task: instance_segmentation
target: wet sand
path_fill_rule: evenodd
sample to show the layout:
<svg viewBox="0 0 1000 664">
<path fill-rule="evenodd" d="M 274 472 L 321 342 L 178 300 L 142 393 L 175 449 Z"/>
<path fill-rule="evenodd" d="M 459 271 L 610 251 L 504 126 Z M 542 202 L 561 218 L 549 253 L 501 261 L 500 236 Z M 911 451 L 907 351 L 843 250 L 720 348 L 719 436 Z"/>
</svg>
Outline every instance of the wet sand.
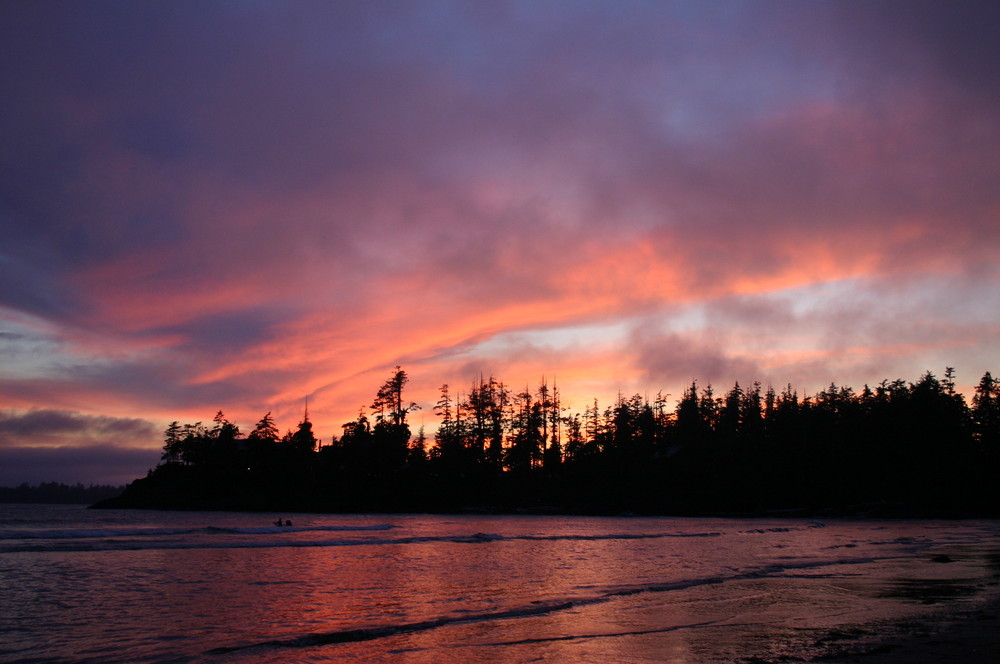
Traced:
<svg viewBox="0 0 1000 664">
<path fill-rule="evenodd" d="M 781 664 L 807 662 L 834 664 L 1000 664 L 1000 551 L 993 542 L 982 542 L 979 546 L 953 555 L 937 555 L 929 560 L 935 564 L 962 561 L 979 567 L 986 575 L 969 574 L 969 568 L 960 569 L 940 564 L 939 573 L 901 580 L 894 588 L 893 594 L 920 609 L 905 618 L 848 624 L 826 629 L 804 629 L 793 635 L 786 634 L 770 644 L 770 653 L 751 655 L 737 659 L 738 664 Z"/>
<path fill-rule="evenodd" d="M 795 644 L 784 648 L 779 644 L 772 644 L 772 654 L 765 656 L 750 656 L 736 660 L 740 664 L 784 664 L 804 662 L 832 664 L 997 664 L 1000 660 L 1000 587 L 992 583 L 975 603 L 933 606 L 927 613 L 905 620 L 849 625 L 827 630 L 817 630 L 804 639 L 798 637 Z"/>
<path fill-rule="evenodd" d="M 941 663 L 994 664 L 1000 661 L 1000 601 L 995 596 L 989 604 L 978 608 L 934 613 L 920 619 L 882 626 L 865 626 L 852 630 L 841 630 L 842 634 L 832 633 L 826 637 L 826 642 L 818 644 L 823 651 L 807 661 L 841 664 L 855 663 L 866 664 L 937 664 Z"/>
</svg>

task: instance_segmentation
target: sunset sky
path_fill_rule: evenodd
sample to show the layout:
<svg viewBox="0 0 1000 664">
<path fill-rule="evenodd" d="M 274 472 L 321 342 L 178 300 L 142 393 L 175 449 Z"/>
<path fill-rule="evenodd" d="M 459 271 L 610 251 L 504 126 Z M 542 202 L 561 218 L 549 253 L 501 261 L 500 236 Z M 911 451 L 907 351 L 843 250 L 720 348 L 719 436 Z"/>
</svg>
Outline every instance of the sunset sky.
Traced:
<svg viewBox="0 0 1000 664">
<path fill-rule="evenodd" d="M 412 376 L 407 396 L 424 407 L 410 422 L 433 429 L 438 386 L 464 390 L 483 372 L 518 388 L 556 381 L 571 411 L 624 394 L 669 392 L 671 405 L 691 379 L 726 390 L 736 381 L 815 392 L 831 382 L 855 386 L 955 367 L 960 388 L 969 393 L 984 371 L 1000 372 L 1000 8 L 996 2 L 607 2 L 534 0 L 525 2 L 0 1 L 0 486 L 42 481 L 125 482 L 156 464 L 167 422 L 209 421 L 219 408 L 246 431 L 268 410 L 284 432 L 299 422 L 306 397 L 317 434 L 326 441 L 359 412 L 398 363 Z"/>
</svg>

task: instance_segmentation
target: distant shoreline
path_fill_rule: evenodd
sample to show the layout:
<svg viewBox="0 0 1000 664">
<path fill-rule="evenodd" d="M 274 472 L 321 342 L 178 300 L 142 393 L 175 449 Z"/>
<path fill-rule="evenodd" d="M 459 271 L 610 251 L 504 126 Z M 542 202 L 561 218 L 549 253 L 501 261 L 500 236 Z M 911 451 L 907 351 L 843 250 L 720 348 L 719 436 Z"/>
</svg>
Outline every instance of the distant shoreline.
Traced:
<svg viewBox="0 0 1000 664">
<path fill-rule="evenodd" d="M 70 485 L 54 482 L 45 482 L 35 485 L 23 483 L 15 487 L 0 487 L 0 503 L 19 504 L 33 503 L 38 504 L 69 504 L 92 505 L 101 501 L 121 495 L 125 489 L 125 486 L 103 485 L 84 485 L 80 483 Z"/>
</svg>

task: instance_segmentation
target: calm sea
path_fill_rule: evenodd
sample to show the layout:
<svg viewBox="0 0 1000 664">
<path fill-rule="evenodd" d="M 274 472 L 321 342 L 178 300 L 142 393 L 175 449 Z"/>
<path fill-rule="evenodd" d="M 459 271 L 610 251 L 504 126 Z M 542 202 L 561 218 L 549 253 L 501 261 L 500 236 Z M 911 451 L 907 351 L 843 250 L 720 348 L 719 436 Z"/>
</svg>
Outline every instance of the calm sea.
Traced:
<svg viewBox="0 0 1000 664">
<path fill-rule="evenodd" d="M 504 516 L 340 515 L 97 511 L 75 506 L 0 505 L 0 662 L 530 662 L 728 662 L 801 656 L 828 630 L 905 619 L 956 606 L 972 606 L 997 589 L 1000 522 L 904 522 Z M 291 520 L 292 526 L 274 526 L 277 518 Z"/>
</svg>

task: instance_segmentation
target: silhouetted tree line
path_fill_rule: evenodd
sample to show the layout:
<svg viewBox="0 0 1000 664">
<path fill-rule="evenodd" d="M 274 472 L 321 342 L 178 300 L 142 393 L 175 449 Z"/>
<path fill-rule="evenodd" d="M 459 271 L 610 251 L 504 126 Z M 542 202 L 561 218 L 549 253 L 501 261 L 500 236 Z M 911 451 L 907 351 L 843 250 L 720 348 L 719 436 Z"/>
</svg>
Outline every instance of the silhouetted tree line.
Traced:
<svg viewBox="0 0 1000 664">
<path fill-rule="evenodd" d="M 171 423 L 167 430 L 162 463 L 107 506 L 323 511 L 552 511 L 578 513 L 749 514 L 786 511 L 911 515 L 995 515 L 1000 513 L 1000 381 L 985 373 L 969 404 L 956 389 L 951 367 L 940 380 L 928 371 L 913 384 L 899 379 L 856 390 L 834 384 L 814 395 L 801 396 L 789 385 L 779 391 L 756 382 L 746 388 L 737 383 L 724 394 L 692 382 L 671 410 L 666 395 L 620 397 L 602 410 L 596 400 L 581 413 L 567 413 L 555 384 L 515 391 L 496 378 L 480 378 L 462 394 L 443 385 L 433 412 L 441 419 L 432 446 L 421 428 L 414 437 L 407 416 L 419 407 L 402 396 L 409 376 L 398 366 L 373 400 L 326 445 L 319 445 L 306 412 L 297 429 L 280 436 L 268 412 L 246 436 L 219 411 L 211 425 Z"/>
<path fill-rule="evenodd" d="M 81 483 L 70 485 L 53 482 L 44 482 L 37 485 L 31 485 L 23 483 L 15 487 L 0 487 L 0 503 L 36 503 L 59 504 L 90 504 L 119 495 L 123 492 L 123 486 L 105 485 L 90 485 L 86 486 Z"/>
</svg>

